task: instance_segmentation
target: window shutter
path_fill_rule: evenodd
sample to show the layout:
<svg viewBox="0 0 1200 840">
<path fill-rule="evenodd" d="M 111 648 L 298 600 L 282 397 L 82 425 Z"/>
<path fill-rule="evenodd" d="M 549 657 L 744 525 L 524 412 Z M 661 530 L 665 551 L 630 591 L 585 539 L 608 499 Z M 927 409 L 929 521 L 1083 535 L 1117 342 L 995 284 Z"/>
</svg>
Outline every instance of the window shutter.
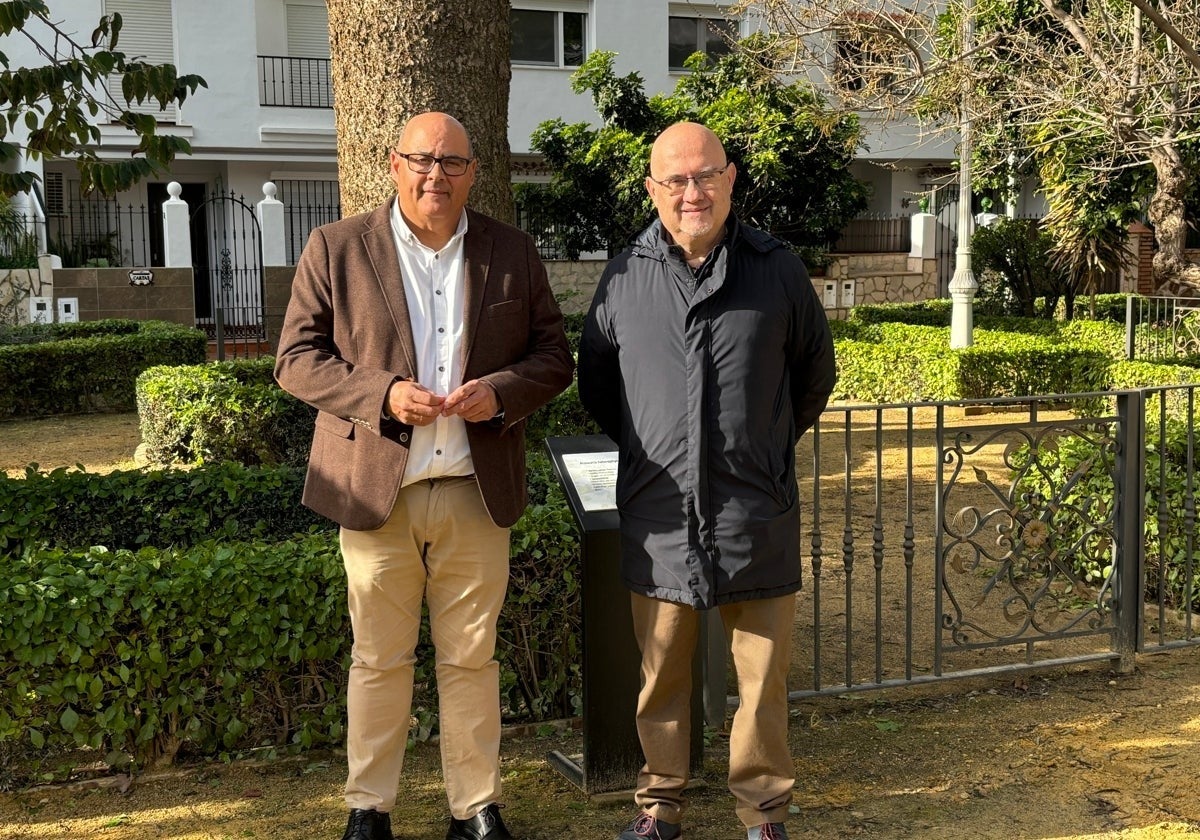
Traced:
<svg viewBox="0 0 1200 840">
<path fill-rule="evenodd" d="M 316 5 L 288 4 L 287 9 L 287 24 L 288 54 L 293 57 L 316 58 L 326 59 L 330 57 L 327 8 L 324 4 Z"/>
<path fill-rule="evenodd" d="M 172 0 L 104 0 L 104 14 L 119 13 L 122 17 L 122 26 L 117 45 L 117 51 L 124 53 L 128 59 L 139 59 L 155 64 L 176 64 L 173 27 Z M 129 109 L 141 113 L 153 113 L 160 122 L 174 122 L 178 119 L 176 105 L 169 105 L 165 111 L 160 112 L 157 100 L 148 100 L 139 104 L 135 103 L 129 104 Z M 121 89 L 121 79 L 117 74 L 109 78 L 109 91 L 118 104 L 126 105 Z"/>
</svg>

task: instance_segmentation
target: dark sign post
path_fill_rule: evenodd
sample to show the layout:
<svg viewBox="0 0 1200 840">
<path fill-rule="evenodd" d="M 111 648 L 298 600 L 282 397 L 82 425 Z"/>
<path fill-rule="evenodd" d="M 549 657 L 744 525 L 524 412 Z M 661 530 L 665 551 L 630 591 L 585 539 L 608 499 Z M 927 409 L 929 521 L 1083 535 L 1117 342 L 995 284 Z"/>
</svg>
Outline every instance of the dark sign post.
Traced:
<svg viewBox="0 0 1200 840">
<path fill-rule="evenodd" d="M 632 790 L 644 761 L 636 732 L 635 715 L 640 682 L 640 655 L 633 632 L 629 591 L 620 579 L 619 519 L 615 506 L 616 446 L 606 435 L 547 438 L 546 444 L 581 534 L 582 556 L 581 584 L 582 606 L 582 712 L 583 756 L 569 757 L 557 751 L 550 754 L 550 763 L 587 794 Z M 693 673 L 691 766 L 694 776 L 703 768 L 703 713 L 702 644 L 698 646 Z"/>
</svg>

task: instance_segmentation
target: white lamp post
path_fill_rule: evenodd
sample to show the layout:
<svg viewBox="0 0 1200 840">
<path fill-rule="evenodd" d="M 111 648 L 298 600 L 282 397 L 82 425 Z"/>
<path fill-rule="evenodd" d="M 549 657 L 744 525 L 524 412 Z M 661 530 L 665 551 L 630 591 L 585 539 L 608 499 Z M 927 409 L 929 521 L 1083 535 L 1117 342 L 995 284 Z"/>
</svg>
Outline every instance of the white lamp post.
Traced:
<svg viewBox="0 0 1200 840">
<path fill-rule="evenodd" d="M 969 103 L 971 80 L 967 57 L 973 47 L 973 0 L 964 0 L 962 14 L 963 81 L 960 108 L 960 158 L 957 244 L 955 270 L 949 289 L 952 302 L 950 346 L 955 349 L 970 347 L 973 342 L 973 301 L 979 287 L 972 271 L 970 241 L 973 228 L 973 215 L 971 211 L 971 126 Z"/>
</svg>

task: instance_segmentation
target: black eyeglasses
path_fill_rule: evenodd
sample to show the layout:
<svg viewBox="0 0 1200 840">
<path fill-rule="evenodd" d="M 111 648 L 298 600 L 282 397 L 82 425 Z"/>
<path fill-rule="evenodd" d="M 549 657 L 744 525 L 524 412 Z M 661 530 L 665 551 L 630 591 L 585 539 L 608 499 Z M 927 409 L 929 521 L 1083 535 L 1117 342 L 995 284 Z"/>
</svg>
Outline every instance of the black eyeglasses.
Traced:
<svg viewBox="0 0 1200 840">
<path fill-rule="evenodd" d="M 694 182 L 699 190 L 710 192 L 717 186 L 718 180 L 729 167 L 728 162 L 723 168 L 707 170 L 692 176 L 672 176 L 665 179 L 659 180 L 649 176 L 651 180 L 665 188 L 670 196 L 680 195 L 685 192 L 689 182 Z"/>
<path fill-rule="evenodd" d="M 448 176 L 459 176 L 464 175 L 473 159 L 459 156 L 452 156 L 438 157 L 426 154 L 414 153 L 408 154 L 396 151 L 397 155 L 405 159 L 410 170 L 417 173 L 426 174 L 432 171 L 435 165 L 440 165 L 444 174 Z"/>
</svg>

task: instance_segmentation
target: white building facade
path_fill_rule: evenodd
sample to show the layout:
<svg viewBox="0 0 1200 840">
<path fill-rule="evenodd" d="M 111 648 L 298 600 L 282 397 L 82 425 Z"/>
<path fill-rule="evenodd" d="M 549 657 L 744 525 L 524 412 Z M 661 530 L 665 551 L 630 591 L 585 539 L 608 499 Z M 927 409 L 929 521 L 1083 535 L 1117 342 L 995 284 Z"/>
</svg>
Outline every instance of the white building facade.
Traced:
<svg viewBox="0 0 1200 840">
<path fill-rule="evenodd" d="M 251 204 L 261 198 L 264 181 L 274 182 L 289 213 L 289 253 L 296 255 L 311 226 L 337 217 L 337 168 L 325 0 L 58 0 L 50 5 L 63 30 L 85 40 L 101 15 L 119 12 L 125 21 L 118 48 L 202 77 L 208 82 L 178 110 L 160 116 L 160 131 L 187 137 L 193 153 L 176 161 L 168 175 L 148 182 L 117 198 L 117 206 L 128 210 L 128 222 L 113 237 L 111 210 L 98 220 L 71 219 L 58 230 L 107 240 L 105 259 L 132 265 L 161 265 L 161 227 L 154 222 L 171 180 L 183 184 L 183 198 L 193 205 L 218 194 L 243 194 Z M 569 122 L 598 121 L 589 97 L 572 93 L 569 78 L 585 56 L 596 49 L 613 50 L 617 74 L 640 72 L 648 93 L 669 92 L 683 75 L 682 60 L 696 49 L 715 54 L 728 49 L 724 35 L 748 35 L 748 22 L 728 19 L 712 0 L 512 0 L 513 62 L 508 133 L 518 179 L 536 163 L 529 147 L 530 135 L 541 121 L 557 117 Z M 873 187 L 869 213 L 893 216 L 917 211 L 917 197 L 950 174 L 954 140 L 921 138 L 911 126 L 869 131 L 868 146 L 854 166 L 855 175 Z M 40 210 L 50 219 L 80 216 L 77 177 L 69 165 L 54 161 L 31 165 L 44 170 Z M 102 156 L 127 156 L 134 145 L 132 134 L 116 126 L 100 122 Z M 26 40 L 9 38 L 0 48 L 15 67 L 42 63 Z M 141 223 L 149 228 L 140 244 L 131 230 Z M 149 210 L 147 223 L 136 218 L 142 208 Z"/>
</svg>

